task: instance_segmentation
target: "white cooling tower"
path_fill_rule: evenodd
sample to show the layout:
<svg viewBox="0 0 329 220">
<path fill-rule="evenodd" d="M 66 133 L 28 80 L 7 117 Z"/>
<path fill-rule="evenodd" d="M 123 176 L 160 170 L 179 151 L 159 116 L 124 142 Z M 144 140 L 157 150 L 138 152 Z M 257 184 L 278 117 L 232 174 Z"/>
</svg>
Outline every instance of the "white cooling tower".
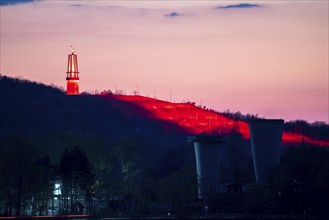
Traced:
<svg viewBox="0 0 329 220">
<path fill-rule="evenodd" d="M 280 164 L 280 160 L 282 139 L 282 132 L 284 120 L 278 119 L 256 119 L 249 121 L 249 128 L 250 128 L 252 152 L 256 182 L 261 183 L 265 183 L 267 178 L 274 168 Z"/>
</svg>

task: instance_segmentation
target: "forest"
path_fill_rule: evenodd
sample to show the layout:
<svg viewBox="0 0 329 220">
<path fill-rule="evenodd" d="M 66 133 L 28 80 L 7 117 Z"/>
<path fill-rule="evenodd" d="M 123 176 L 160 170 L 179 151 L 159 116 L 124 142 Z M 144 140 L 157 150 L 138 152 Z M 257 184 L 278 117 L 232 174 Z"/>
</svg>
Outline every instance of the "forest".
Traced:
<svg viewBox="0 0 329 220">
<path fill-rule="evenodd" d="M 141 114 L 133 114 L 137 107 L 115 100 L 109 100 L 95 95 L 67 96 L 59 88 L 21 79 L 0 76 L 0 122 L 0 216 L 76 214 L 85 213 L 100 216 L 133 215 L 138 214 L 149 215 L 153 214 L 162 215 L 169 213 L 186 216 L 203 214 L 206 203 L 210 213 L 244 213 L 306 215 L 329 215 L 329 153 L 327 148 L 303 145 L 293 146 L 284 146 L 280 165 L 269 177 L 267 186 L 255 184 L 249 140 L 239 139 L 240 147 L 238 178 L 239 183 L 248 184 L 248 190 L 242 193 L 221 193 L 209 196 L 206 202 L 197 199 L 196 173 L 193 144 L 187 142 L 187 135 L 175 128 L 163 130 L 161 122 L 148 119 Z M 329 127 L 326 123 L 318 122 L 311 124 L 301 120 L 285 123 L 284 131 L 295 131 L 328 141 Z M 221 151 L 221 184 L 233 182 L 234 149 L 229 145 Z M 240 115 L 241 119 L 248 116 Z"/>
</svg>

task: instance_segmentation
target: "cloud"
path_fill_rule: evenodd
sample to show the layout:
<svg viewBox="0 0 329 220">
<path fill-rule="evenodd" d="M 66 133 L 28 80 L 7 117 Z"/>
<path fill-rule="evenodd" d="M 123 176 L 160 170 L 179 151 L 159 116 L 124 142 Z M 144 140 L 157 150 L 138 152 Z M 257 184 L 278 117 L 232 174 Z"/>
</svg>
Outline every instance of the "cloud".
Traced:
<svg viewBox="0 0 329 220">
<path fill-rule="evenodd" d="M 80 4 L 72 4 L 69 6 L 75 7 L 79 7 L 84 6 L 86 5 Z"/>
<path fill-rule="evenodd" d="M 0 6 L 10 5 L 14 5 L 22 3 L 27 3 L 35 1 L 33 0 L 0 0 Z"/>
<path fill-rule="evenodd" d="M 176 12 L 173 12 L 171 13 L 163 15 L 166 17 L 175 17 L 182 16 L 185 14 L 181 14 Z"/>
<path fill-rule="evenodd" d="M 241 3 L 239 4 L 235 4 L 224 6 L 220 6 L 214 8 L 216 9 L 241 9 L 250 8 L 261 7 L 261 5 L 257 4 Z"/>
</svg>

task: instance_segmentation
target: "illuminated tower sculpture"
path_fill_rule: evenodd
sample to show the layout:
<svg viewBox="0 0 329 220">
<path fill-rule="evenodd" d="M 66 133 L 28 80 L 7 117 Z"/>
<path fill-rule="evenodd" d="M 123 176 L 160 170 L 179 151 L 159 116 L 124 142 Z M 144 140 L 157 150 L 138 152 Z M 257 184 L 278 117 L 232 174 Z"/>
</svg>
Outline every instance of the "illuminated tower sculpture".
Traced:
<svg viewBox="0 0 329 220">
<path fill-rule="evenodd" d="M 79 93 L 79 76 L 77 59 L 77 55 L 75 54 L 74 47 L 75 46 L 71 45 L 72 49 L 72 53 L 68 55 L 68 56 L 67 75 L 66 80 L 67 82 L 66 87 L 67 85 L 66 94 L 69 95 L 78 95 Z"/>
</svg>

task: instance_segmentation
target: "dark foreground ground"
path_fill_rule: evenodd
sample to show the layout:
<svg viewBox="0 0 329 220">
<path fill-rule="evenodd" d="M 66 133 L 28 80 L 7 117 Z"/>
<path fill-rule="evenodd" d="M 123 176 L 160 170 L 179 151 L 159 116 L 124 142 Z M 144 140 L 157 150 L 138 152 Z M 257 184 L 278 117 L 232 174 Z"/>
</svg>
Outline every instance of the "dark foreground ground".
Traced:
<svg viewBox="0 0 329 220">
<path fill-rule="evenodd" d="M 96 217 L 85 215 L 76 215 L 54 216 L 22 216 L 18 217 L 14 216 L 6 217 L 0 217 L 0 220 L 3 219 L 64 219 L 73 220 L 77 219 L 82 220 L 80 219 L 93 220 L 150 220 L 156 220 L 187 219 L 191 219 L 216 220 L 236 219 L 237 220 L 250 220 L 257 219 L 261 220 L 274 219 L 282 219 L 286 220 L 291 219 L 295 220 L 306 219 L 312 219 L 316 220 L 318 219 L 322 220 L 329 219 L 329 216 L 306 216 L 284 215 L 243 215 L 221 214 L 216 215 L 190 216 L 130 216 L 108 217 Z"/>
</svg>

